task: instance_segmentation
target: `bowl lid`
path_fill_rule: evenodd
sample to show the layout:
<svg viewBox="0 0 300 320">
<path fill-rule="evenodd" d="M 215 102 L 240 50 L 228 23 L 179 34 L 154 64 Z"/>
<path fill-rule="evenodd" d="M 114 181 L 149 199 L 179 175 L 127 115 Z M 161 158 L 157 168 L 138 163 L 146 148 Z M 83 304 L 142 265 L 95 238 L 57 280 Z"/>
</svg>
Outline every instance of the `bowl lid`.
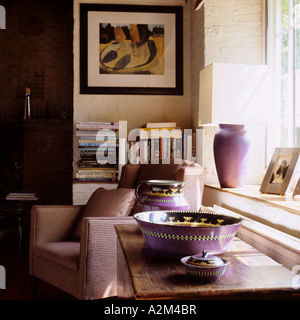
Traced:
<svg viewBox="0 0 300 320">
<path fill-rule="evenodd" d="M 203 251 L 202 254 L 195 255 L 191 256 L 186 260 L 186 264 L 192 265 L 192 266 L 211 267 L 219 267 L 224 265 L 224 260 L 216 256 L 208 254 L 207 251 Z"/>
</svg>

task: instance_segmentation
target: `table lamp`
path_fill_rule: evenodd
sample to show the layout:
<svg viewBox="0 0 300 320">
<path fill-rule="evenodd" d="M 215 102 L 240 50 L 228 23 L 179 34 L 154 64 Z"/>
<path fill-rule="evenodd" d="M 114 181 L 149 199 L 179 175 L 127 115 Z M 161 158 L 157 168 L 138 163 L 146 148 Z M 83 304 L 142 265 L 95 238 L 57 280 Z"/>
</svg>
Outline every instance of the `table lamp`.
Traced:
<svg viewBox="0 0 300 320">
<path fill-rule="evenodd" d="M 213 147 L 214 159 L 219 182 L 222 188 L 234 188 L 243 186 L 247 173 L 249 156 L 250 140 L 244 126 L 265 126 L 268 121 L 270 113 L 270 97 L 271 85 L 269 67 L 262 65 L 230 64 L 222 63 L 214 63 L 201 70 L 200 75 L 199 109 L 198 124 L 214 124 L 219 125 L 219 131 L 214 135 Z M 262 140 L 265 137 L 257 137 Z"/>
</svg>

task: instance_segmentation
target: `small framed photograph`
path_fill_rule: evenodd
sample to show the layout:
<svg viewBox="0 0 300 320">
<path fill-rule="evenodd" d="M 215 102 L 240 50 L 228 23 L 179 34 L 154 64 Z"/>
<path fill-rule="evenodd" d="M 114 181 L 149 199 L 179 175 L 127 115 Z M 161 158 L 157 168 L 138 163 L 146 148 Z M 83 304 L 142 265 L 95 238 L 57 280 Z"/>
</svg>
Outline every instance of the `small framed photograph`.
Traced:
<svg viewBox="0 0 300 320">
<path fill-rule="evenodd" d="M 260 192 L 274 194 L 283 195 L 285 194 L 298 163 L 300 152 L 300 148 L 287 147 L 285 148 L 276 148 L 274 152 L 261 186 Z"/>
</svg>

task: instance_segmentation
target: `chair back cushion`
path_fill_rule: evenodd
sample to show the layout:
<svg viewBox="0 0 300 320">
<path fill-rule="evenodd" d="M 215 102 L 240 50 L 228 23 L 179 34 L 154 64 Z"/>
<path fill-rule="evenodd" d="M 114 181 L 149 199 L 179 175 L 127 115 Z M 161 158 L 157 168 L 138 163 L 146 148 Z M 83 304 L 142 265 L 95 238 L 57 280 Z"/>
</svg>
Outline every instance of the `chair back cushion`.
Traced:
<svg viewBox="0 0 300 320">
<path fill-rule="evenodd" d="M 141 164 L 139 172 L 137 178 L 137 182 L 148 180 L 176 180 L 176 173 L 177 169 L 182 165 L 178 164 L 152 164 L 154 165 Z"/>
<path fill-rule="evenodd" d="M 136 202 L 135 192 L 134 189 L 116 188 L 118 189 L 108 190 L 100 188 L 93 193 L 87 203 L 83 208 L 81 213 L 80 218 L 77 224 L 74 232 L 72 236 L 72 240 L 80 240 L 81 227 L 82 219 L 86 217 L 121 217 L 128 216 L 131 212 Z"/>
</svg>

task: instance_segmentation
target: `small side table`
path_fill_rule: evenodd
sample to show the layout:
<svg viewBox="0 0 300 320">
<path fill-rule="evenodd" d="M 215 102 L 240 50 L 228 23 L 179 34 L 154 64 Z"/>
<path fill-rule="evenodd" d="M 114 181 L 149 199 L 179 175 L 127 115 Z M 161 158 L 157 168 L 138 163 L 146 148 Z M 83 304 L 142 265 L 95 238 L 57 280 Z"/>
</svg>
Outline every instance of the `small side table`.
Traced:
<svg viewBox="0 0 300 320">
<path fill-rule="evenodd" d="M 17 256 L 18 260 L 20 259 L 21 255 L 23 235 L 23 224 L 24 220 L 30 220 L 30 213 L 32 206 L 37 204 L 41 204 L 42 202 L 41 198 L 38 197 L 33 199 L 11 200 L 0 200 L 0 211 L 4 216 L 9 217 L 13 216 L 16 217 L 17 222 L 18 236 L 18 252 Z"/>
</svg>

